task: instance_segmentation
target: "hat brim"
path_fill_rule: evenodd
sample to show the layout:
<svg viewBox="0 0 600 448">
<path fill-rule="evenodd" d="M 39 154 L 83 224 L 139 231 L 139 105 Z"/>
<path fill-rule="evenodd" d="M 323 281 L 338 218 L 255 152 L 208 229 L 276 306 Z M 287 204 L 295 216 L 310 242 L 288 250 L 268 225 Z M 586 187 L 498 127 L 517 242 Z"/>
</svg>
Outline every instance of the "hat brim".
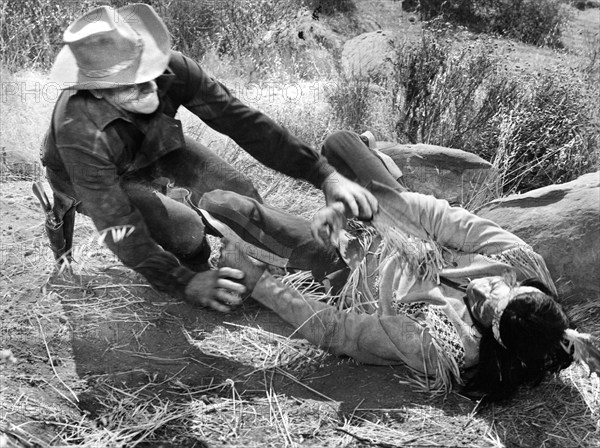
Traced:
<svg viewBox="0 0 600 448">
<path fill-rule="evenodd" d="M 101 78 L 86 77 L 78 68 L 75 57 L 67 45 L 63 47 L 56 58 L 50 73 L 50 81 L 59 84 L 59 89 L 69 89 L 84 90 L 113 88 L 127 84 L 139 84 L 155 79 L 163 73 L 168 65 L 170 57 L 170 38 L 167 28 L 152 8 L 144 4 L 131 4 L 116 10 L 120 15 L 126 18 L 128 24 L 139 34 L 144 46 L 136 71 L 126 70 Z"/>
</svg>

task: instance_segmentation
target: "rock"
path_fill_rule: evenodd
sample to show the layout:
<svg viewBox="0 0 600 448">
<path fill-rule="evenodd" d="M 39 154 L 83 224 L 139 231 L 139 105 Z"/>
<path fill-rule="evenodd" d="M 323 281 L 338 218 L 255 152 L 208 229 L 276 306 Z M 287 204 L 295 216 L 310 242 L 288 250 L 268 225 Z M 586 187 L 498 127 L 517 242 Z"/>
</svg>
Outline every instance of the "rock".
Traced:
<svg viewBox="0 0 600 448">
<path fill-rule="evenodd" d="M 314 19 L 309 11 L 300 10 L 294 19 L 289 22 L 285 21 L 278 23 L 264 34 L 260 40 L 256 42 L 256 47 L 275 49 L 283 60 L 282 63 L 292 64 L 301 76 L 307 75 L 314 71 L 318 73 L 333 73 L 337 71 L 335 61 L 331 53 L 341 51 L 343 40 L 341 35 L 335 32 L 319 21 Z"/>
<path fill-rule="evenodd" d="M 377 142 L 376 148 L 393 159 L 403 173 L 403 182 L 410 190 L 425 194 L 430 194 L 440 199 L 445 199 L 454 204 L 463 204 L 469 201 L 487 179 L 491 164 L 475 154 L 456 149 L 424 144 L 400 144 L 388 142 Z"/>
<path fill-rule="evenodd" d="M 283 46 L 292 49 L 321 48 L 329 50 L 339 50 L 342 46 L 343 40 L 342 36 L 333 31 L 324 24 L 314 19 L 309 11 L 300 11 L 297 16 L 291 23 L 283 22 L 276 25 L 276 27 L 266 32 L 262 39 L 262 43 L 269 45 Z"/>
<path fill-rule="evenodd" d="M 392 75 L 393 71 L 393 67 L 392 63 L 389 59 L 394 57 L 394 35 L 391 31 L 383 30 L 379 30 L 373 32 L 365 33 L 348 40 L 343 46 L 341 58 L 341 63 L 343 74 L 348 78 L 356 77 L 365 78 L 386 78 Z"/>
<path fill-rule="evenodd" d="M 493 201 L 478 210 L 478 215 L 491 220 L 520 237 L 534 248 L 545 260 L 550 272 L 556 283 L 563 303 L 576 303 L 598 298 L 600 294 L 600 171 L 584 175 L 568 183 L 540 188 L 520 195 L 511 195 L 505 198 Z"/>
<path fill-rule="evenodd" d="M 299 16 L 295 25 L 295 36 L 299 39 L 310 42 L 312 40 L 328 50 L 339 50 L 342 46 L 343 38 L 321 22 L 314 20 L 310 14 L 304 13 Z"/>
</svg>

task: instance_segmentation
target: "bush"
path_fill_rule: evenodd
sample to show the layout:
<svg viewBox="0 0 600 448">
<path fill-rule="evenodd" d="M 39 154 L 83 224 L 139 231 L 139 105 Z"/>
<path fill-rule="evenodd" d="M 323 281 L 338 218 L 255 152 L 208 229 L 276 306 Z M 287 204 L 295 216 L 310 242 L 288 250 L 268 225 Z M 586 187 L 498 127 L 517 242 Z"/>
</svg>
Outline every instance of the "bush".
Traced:
<svg viewBox="0 0 600 448">
<path fill-rule="evenodd" d="M 505 191 L 525 191 L 556 183 L 563 183 L 574 179 L 585 173 L 598 168 L 598 147 L 600 143 L 600 132 L 597 113 L 594 113 L 592 104 L 597 104 L 600 99 L 597 93 L 590 93 L 587 85 L 566 74 L 550 73 L 539 77 L 530 79 L 511 110 L 503 110 L 494 118 L 499 130 L 497 137 L 500 154 L 504 154 L 504 161 L 505 178 L 503 183 Z"/>
<path fill-rule="evenodd" d="M 369 114 L 372 106 L 371 90 L 369 81 L 359 77 L 353 77 L 348 79 L 342 78 L 329 90 L 327 99 L 337 122 L 337 127 L 362 133 L 368 125 L 370 118 Z"/>
<path fill-rule="evenodd" d="M 420 0 L 416 2 L 407 2 L 407 7 L 415 8 L 423 20 L 431 20 L 435 18 L 440 18 L 454 24 L 467 27 L 473 31 L 479 32 L 494 33 L 519 40 L 526 43 L 543 46 L 561 47 L 561 31 L 567 22 L 568 16 L 565 6 L 561 0 L 457 0 L 453 1 L 443 0 Z"/>
<path fill-rule="evenodd" d="M 402 100 L 398 105 L 398 119 L 396 130 L 399 140 L 414 143 L 422 142 L 463 149 L 490 156 L 490 121 L 505 105 L 514 101 L 518 91 L 518 83 L 503 73 L 486 43 L 475 44 L 452 51 L 451 44 L 433 33 L 424 34 L 421 42 L 411 47 L 399 47 L 395 63 L 395 75 Z"/>
<path fill-rule="evenodd" d="M 62 37 L 64 30 L 72 21 L 94 5 L 94 1 L 86 0 L 79 2 L 68 1 L 58 2 L 50 0 L 26 0 L 24 1 L 8 1 L 2 3 L 0 38 L 0 51 L 3 67 L 7 69 L 14 69 L 33 66 L 47 68 L 52 64 L 56 55 L 62 46 Z"/>
<path fill-rule="evenodd" d="M 526 191 L 549 184 L 565 182 L 598 168 L 598 147 L 600 140 L 598 112 L 594 107 L 600 101 L 599 88 L 572 70 L 562 72 L 556 69 L 551 72 L 534 76 L 515 75 L 502 68 L 484 41 L 452 50 L 451 44 L 433 33 L 426 33 L 422 41 L 411 47 L 400 48 L 395 60 L 396 91 L 400 98 L 391 114 L 398 117 L 396 128 L 397 140 L 415 143 L 425 143 L 458 148 L 476 153 L 491 161 L 499 168 L 501 190 L 505 192 Z"/>
<path fill-rule="evenodd" d="M 431 20 L 437 18 L 442 18 L 448 21 L 462 25 L 469 24 L 474 27 L 479 27 L 479 17 L 477 13 L 479 3 L 475 0 L 457 0 L 453 1 L 441 0 L 418 0 L 414 6 L 415 6 L 423 20 Z"/>
<path fill-rule="evenodd" d="M 226 54 L 237 59 L 244 57 L 252 61 L 254 66 L 267 65 L 278 57 L 278 48 L 264 44 L 263 37 L 276 24 L 292 20 L 304 6 L 304 0 L 281 0 L 275 9 L 271 0 L 247 0 L 225 1 L 199 0 L 137 0 L 154 7 L 165 22 L 172 36 L 174 48 L 195 59 L 201 59 L 209 49 L 215 49 L 220 54 Z M 50 67 L 62 45 L 62 34 L 70 23 L 91 8 L 105 4 L 120 7 L 132 2 L 125 0 L 83 0 L 79 2 L 68 0 L 27 0 L 2 2 L 2 27 L 0 35 L 0 51 L 4 68 L 12 70 L 34 67 L 46 69 Z"/>
<path fill-rule="evenodd" d="M 559 0 L 488 0 L 491 9 L 487 14 L 483 13 L 482 18 L 488 21 L 487 31 L 503 35 L 531 44 L 541 46 L 545 45 L 556 48 L 562 48 L 561 35 L 561 29 L 567 24 L 568 16 L 564 4 Z"/>
</svg>

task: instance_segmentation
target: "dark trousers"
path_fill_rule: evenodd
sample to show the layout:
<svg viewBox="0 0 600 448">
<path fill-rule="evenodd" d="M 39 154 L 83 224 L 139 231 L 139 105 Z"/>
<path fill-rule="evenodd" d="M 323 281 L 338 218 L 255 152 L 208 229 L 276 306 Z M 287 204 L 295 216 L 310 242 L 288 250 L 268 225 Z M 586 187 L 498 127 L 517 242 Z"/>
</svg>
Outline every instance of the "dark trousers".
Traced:
<svg viewBox="0 0 600 448">
<path fill-rule="evenodd" d="M 121 186 L 131 202 L 141 213 L 153 239 L 166 250 L 171 252 L 184 261 L 188 261 L 192 268 L 199 268 L 207 261 L 210 251 L 205 239 L 197 236 L 204 236 L 205 228 L 201 217 L 180 198 L 175 198 L 168 193 L 173 187 L 185 188 L 190 194 L 191 203 L 197 204 L 204 195 L 214 190 L 222 189 L 234 192 L 262 203 L 262 199 L 250 179 L 235 169 L 211 150 L 191 138 L 185 137 L 186 147 L 170 152 L 149 166 L 123 178 L 121 182 Z"/>
<path fill-rule="evenodd" d="M 196 204 L 227 225 L 239 236 L 247 242 L 287 259 L 289 268 L 311 270 L 317 278 L 340 267 L 335 250 L 318 245 L 312 238 L 309 221 L 263 204 L 261 199 L 252 182 L 207 148 L 191 139 L 186 139 L 187 148 L 172 152 L 134 176 L 123 180 L 123 187 L 132 202 L 141 212 L 152 236 L 159 244 L 185 261 L 200 264 L 206 261 L 210 252 L 205 241 L 197 237 L 204 234 L 206 229 L 200 215 L 191 208 L 161 192 L 161 185 L 156 181 L 163 177 L 170 179 L 176 186 L 190 190 L 192 203 Z M 399 184 L 388 172 L 384 165 L 353 132 L 341 131 L 330 135 L 323 144 L 322 152 L 333 166 L 345 176 L 365 186 L 373 179 L 396 188 Z"/>
</svg>

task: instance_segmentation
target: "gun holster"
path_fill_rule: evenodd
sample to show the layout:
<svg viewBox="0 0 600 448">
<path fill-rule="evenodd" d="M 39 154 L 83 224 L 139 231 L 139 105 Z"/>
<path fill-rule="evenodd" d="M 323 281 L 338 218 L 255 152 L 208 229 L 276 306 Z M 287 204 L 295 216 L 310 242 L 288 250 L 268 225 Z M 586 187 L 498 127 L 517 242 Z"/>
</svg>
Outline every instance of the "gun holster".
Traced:
<svg viewBox="0 0 600 448">
<path fill-rule="evenodd" d="M 50 242 L 50 246 L 54 254 L 56 260 L 65 260 L 61 257 L 65 256 L 68 261 L 72 260 L 71 252 L 73 239 L 74 228 L 76 209 L 76 201 L 63 193 L 53 190 L 54 201 L 53 210 L 56 220 L 56 226 L 46 220 L 45 226 L 46 232 Z"/>
</svg>

